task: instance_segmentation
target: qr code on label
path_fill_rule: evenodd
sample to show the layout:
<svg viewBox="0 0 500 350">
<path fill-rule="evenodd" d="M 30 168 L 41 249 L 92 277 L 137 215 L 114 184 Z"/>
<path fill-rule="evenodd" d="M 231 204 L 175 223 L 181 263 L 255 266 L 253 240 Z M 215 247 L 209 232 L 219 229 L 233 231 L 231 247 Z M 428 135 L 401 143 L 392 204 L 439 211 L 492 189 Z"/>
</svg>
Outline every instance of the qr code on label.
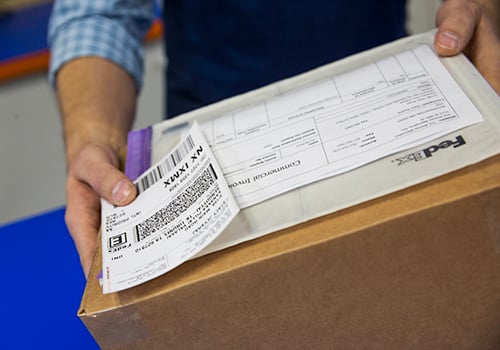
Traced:
<svg viewBox="0 0 500 350">
<path fill-rule="evenodd" d="M 175 198 L 166 206 L 144 221 L 133 228 L 135 241 L 139 242 L 147 238 L 152 234 L 161 229 L 174 220 L 187 210 L 214 184 L 217 179 L 217 176 L 211 163 L 191 185 Z"/>
</svg>

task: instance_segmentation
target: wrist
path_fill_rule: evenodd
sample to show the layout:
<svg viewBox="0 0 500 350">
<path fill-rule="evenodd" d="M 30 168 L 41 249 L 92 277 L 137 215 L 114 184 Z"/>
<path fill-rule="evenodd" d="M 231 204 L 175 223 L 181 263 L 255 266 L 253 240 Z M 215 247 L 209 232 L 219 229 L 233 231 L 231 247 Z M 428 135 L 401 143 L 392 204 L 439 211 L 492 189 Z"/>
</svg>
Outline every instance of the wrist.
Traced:
<svg viewBox="0 0 500 350">
<path fill-rule="evenodd" d="M 121 155 L 126 151 L 127 135 L 128 130 L 97 121 L 90 121 L 86 120 L 82 123 L 71 123 L 71 121 L 67 119 L 64 124 L 64 133 L 66 153 L 67 164 L 70 164 L 71 160 L 86 146 L 91 144 L 106 147 L 117 155 Z"/>
</svg>

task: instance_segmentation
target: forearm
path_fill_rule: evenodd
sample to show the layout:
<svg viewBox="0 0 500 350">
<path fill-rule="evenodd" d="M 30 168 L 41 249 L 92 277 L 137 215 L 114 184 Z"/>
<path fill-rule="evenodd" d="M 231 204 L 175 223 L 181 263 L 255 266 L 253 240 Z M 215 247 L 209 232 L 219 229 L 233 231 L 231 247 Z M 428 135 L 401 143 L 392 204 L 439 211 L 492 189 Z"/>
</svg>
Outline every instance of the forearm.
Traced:
<svg viewBox="0 0 500 350">
<path fill-rule="evenodd" d="M 82 57 L 69 62 L 62 67 L 56 76 L 57 92 L 63 123 L 63 129 L 66 148 L 66 154 L 68 162 L 87 144 L 91 143 L 111 146 L 117 153 L 122 152 L 126 143 L 127 134 L 133 123 L 136 105 L 136 87 L 131 76 L 117 65 L 105 59 L 94 57 Z"/>
</svg>

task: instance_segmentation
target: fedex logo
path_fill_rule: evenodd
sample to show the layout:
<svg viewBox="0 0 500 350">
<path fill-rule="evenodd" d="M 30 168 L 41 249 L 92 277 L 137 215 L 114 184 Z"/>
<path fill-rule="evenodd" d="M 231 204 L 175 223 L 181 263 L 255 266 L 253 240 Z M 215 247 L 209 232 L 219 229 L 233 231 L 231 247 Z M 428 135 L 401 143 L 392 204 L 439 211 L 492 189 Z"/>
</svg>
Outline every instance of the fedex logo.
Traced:
<svg viewBox="0 0 500 350">
<path fill-rule="evenodd" d="M 411 153 L 395 159 L 391 162 L 397 162 L 397 166 L 405 164 L 409 162 L 417 162 L 432 157 L 434 153 L 442 149 L 445 149 L 450 147 L 455 148 L 459 147 L 466 144 L 464 139 L 461 135 L 457 135 L 454 140 L 447 140 L 443 141 L 436 145 L 431 146 L 416 152 Z"/>
</svg>

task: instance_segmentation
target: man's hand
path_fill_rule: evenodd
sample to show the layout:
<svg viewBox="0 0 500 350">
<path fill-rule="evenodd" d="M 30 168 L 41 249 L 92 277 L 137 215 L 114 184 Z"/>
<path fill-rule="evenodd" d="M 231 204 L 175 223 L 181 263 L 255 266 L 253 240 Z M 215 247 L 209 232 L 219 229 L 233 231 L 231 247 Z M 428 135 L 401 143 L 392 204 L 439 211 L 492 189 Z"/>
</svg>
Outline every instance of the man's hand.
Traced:
<svg viewBox="0 0 500 350">
<path fill-rule="evenodd" d="M 452 56 L 462 52 L 467 56 L 483 75 L 493 88 L 500 94 L 500 1 L 496 0 L 448 0 L 443 3 L 436 15 L 437 31 L 434 44 L 437 53 L 443 56 Z"/>
<path fill-rule="evenodd" d="M 85 275 L 88 275 L 97 244 L 97 237 L 100 224 L 100 201 L 101 197 L 116 205 L 126 205 L 136 197 L 136 190 L 129 179 L 119 170 L 119 155 L 126 148 L 127 134 L 131 127 L 134 118 L 136 98 L 136 89 L 132 78 L 118 66 L 107 60 L 95 57 L 83 57 L 71 61 L 63 66 L 57 76 L 58 97 L 62 114 L 68 171 L 66 189 L 67 195 L 66 222 L 79 253 Z"/>
<path fill-rule="evenodd" d="M 118 170 L 119 159 L 117 154 L 108 145 L 100 145 L 88 144 L 69 163 L 66 187 L 67 204 L 65 219 L 80 256 L 81 262 L 85 275 L 88 276 L 97 245 L 97 234 L 100 224 L 100 197 L 116 205 L 124 205 L 130 203 L 136 196 L 136 188 L 125 175 Z"/>
</svg>

